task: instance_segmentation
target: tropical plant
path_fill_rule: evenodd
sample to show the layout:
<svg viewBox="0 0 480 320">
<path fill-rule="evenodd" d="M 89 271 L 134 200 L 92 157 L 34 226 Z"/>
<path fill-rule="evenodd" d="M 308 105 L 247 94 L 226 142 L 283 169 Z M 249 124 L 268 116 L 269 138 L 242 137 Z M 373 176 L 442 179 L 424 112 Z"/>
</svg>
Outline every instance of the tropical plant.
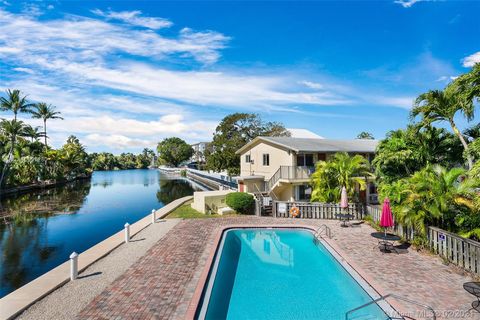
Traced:
<svg viewBox="0 0 480 320">
<path fill-rule="evenodd" d="M 391 201 L 394 214 L 397 221 L 406 226 L 413 227 L 420 236 L 426 236 L 427 225 L 433 225 L 452 230 L 455 217 L 469 210 L 473 210 L 475 206 L 475 200 L 477 196 L 475 189 L 478 185 L 479 181 L 476 179 L 471 179 L 466 176 L 466 170 L 462 168 L 454 168 L 449 170 L 439 165 L 427 165 L 426 167 L 412 175 L 411 177 L 399 180 L 389 185 L 383 185 L 380 189 L 381 197 L 389 197 Z"/>
<path fill-rule="evenodd" d="M 416 99 L 414 107 L 411 112 L 411 117 L 412 119 L 420 115 L 420 124 L 425 127 L 431 126 L 432 123 L 437 122 L 448 122 L 454 133 L 458 138 L 462 144 L 466 152 L 468 152 L 468 143 L 463 135 L 458 128 L 455 122 L 455 117 L 458 112 L 462 113 L 465 118 L 469 121 L 473 119 L 475 107 L 474 108 L 473 100 L 466 98 L 466 96 L 459 91 L 458 85 L 454 82 L 448 86 L 444 91 L 438 90 L 432 90 L 422 94 Z M 469 168 L 473 167 L 473 161 L 471 156 L 467 154 L 468 158 L 467 159 Z"/>
<path fill-rule="evenodd" d="M 364 131 L 363 131 L 357 135 L 356 139 L 364 139 L 373 140 L 374 138 L 374 137 L 371 133 Z"/>
<path fill-rule="evenodd" d="M 39 127 L 35 127 L 28 125 L 25 128 L 26 137 L 31 139 L 31 141 L 32 143 L 38 141 L 41 137 L 45 136 L 45 133 L 39 131 Z"/>
<path fill-rule="evenodd" d="M 360 155 L 351 156 L 347 153 L 341 152 L 335 154 L 332 159 L 325 161 L 321 161 L 317 162 L 315 171 L 311 177 L 311 184 L 313 187 L 311 201 L 328 202 L 339 202 L 342 187 L 345 187 L 350 198 L 357 196 L 355 193 L 357 186 L 361 190 L 365 190 L 367 178 L 373 176 L 370 170 L 369 161 Z"/>
<path fill-rule="evenodd" d="M 43 102 L 41 102 L 34 105 L 35 110 L 31 111 L 32 115 L 33 118 L 42 119 L 44 128 L 45 148 L 46 151 L 48 147 L 47 144 L 47 125 L 46 127 L 47 120 L 52 119 L 59 119 L 63 120 L 63 119 L 60 115 L 61 113 L 55 110 L 55 107 L 51 105 L 47 104 Z"/>
<path fill-rule="evenodd" d="M 158 156 L 169 165 L 176 167 L 181 163 L 189 159 L 193 155 L 194 151 L 192 147 L 187 143 L 183 140 L 177 137 L 170 137 L 172 138 L 167 138 L 160 142 L 157 147 Z"/>
<path fill-rule="evenodd" d="M 28 102 L 27 97 L 22 95 L 20 91 L 16 89 L 12 90 L 8 89 L 6 91 L 6 97 L 0 97 L 0 111 L 10 111 L 14 113 L 14 119 L 16 122 L 18 113 L 26 113 L 31 112 L 31 109 L 34 105 Z"/>
<path fill-rule="evenodd" d="M 240 113 L 235 113 L 224 117 L 214 132 L 213 141 L 205 153 L 206 159 L 208 169 L 214 170 L 219 172 L 225 170 L 230 175 L 235 175 L 239 174 L 240 168 L 240 157 L 236 151 L 258 136 L 291 136 L 290 132 L 280 123 L 274 122 L 264 122 L 258 114 Z"/>
<path fill-rule="evenodd" d="M 378 182 L 392 183 L 392 182 L 403 178 L 408 177 L 428 164 L 438 164 L 449 167 L 457 165 L 463 162 L 462 153 L 462 146 L 456 137 L 442 128 L 437 128 L 430 126 L 424 128 L 412 125 L 410 125 L 404 130 L 401 129 L 389 132 L 384 140 L 380 141 L 376 151 L 376 155 L 372 163 L 375 168 L 375 172 Z"/>
<path fill-rule="evenodd" d="M 458 77 L 455 81 L 455 83 L 458 89 L 459 93 L 463 95 L 465 99 L 472 101 L 476 99 L 480 103 L 480 63 L 476 63 L 471 70 L 467 73 Z"/>
<path fill-rule="evenodd" d="M 25 137 L 27 133 L 25 129 L 26 127 L 23 121 L 11 120 L 2 120 L 0 123 L 0 131 L 3 136 L 5 136 L 7 142 L 6 147 L 9 150 L 5 157 L 2 159 L 4 164 L 2 170 L 0 177 L 0 188 L 2 187 L 4 182 L 5 176 L 8 170 L 10 165 L 14 158 L 14 151 L 16 146 L 17 138 L 20 137 Z"/>
</svg>

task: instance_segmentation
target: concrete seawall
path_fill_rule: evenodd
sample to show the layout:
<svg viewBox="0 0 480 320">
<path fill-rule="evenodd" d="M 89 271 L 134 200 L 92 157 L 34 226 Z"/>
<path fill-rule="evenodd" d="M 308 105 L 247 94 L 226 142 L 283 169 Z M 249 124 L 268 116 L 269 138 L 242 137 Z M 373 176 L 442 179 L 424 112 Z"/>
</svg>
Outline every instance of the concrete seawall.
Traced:
<svg viewBox="0 0 480 320">
<path fill-rule="evenodd" d="M 33 304 L 66 283 L 70 281 L 70 261 L 66 262 L 53 269 L 11 293 L 0 299 L 0 319 L 12 319 Z M 122 230 L 80 254 L 78 258 L 78 271 L 81 272 L 94 263 L 105 256 L 124 243 L 124 231 Z M 156 213 L 156 218 L 161 219 L 180 206 L 192 200 L 193 196 L 188 196 L 176 200 L 157 210 Z M 146 216 L 130 226 L 130 233 L 132 237 L 151 224 L 151 212 Z"/>
</svg>

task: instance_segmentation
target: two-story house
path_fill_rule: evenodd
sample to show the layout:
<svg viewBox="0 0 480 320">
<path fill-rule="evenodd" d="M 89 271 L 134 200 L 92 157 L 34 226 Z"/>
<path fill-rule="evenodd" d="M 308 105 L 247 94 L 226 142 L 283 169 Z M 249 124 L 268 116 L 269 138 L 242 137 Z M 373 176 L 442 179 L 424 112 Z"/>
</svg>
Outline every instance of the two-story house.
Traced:
<svg viewBox="0 0 480 320">
<path fill-rule="evenodd" d="M 316 161 L 327 160 L 337 152 L 347 152 L 351 154 L 360 154 L 372 162 L 378 141 L 357 139 L 353 140 L 340 140 L 282 137 L 257 137 L 237 151 L 241 158 L 240 163 L 241 170 L 240 175 L 237 179 L 239 184 L 239 191 L 255 193 L 267 193 L 274 199 L 282 201 L 308 201 L 311 194 L 311 189 L 309 185 L 310 176 L 314 171 Z M 369 181 L 366 190 L 360 193 L 361 199 L 367 203 L 376 202 L 376 189 L 374 184 Z"/>
</svg>

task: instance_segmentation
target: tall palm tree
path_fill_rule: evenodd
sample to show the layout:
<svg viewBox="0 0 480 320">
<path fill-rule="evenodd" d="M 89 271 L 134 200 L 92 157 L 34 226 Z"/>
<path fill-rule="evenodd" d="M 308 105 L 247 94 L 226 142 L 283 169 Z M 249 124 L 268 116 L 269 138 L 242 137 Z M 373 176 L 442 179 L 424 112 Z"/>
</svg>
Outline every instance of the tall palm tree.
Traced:
<svg viewBox="0 0 480 320">
<path fill-rule="evenodd" d="M 60 115 L 61 113 L 55 110 L 55 107 L 51 105 L 41 102 L 42 103 L 37 103 L 35 106 L 35 110 L 32 111 L 33 118 L 41 119 L 43 120 L 44 128 L 45 148 L 47 151 L 47 129 L 46 124 L 47 120 L 52 119 L 59 119 L 63 120 L 63 119 Z"/>
<path fill-rule="evenodd" d="M 425 127 L 430 126 L 432 123 L 440 121 L 445 121 L 449 123 L 454 133 L 460 140 L 464 148 L 468 154 L 468 144 L 465 138 L 459 130 L 454 120 L 455 115 L 460 111 L 468 121 L 472 120 L 474 116 L 474 110 L 475 108 L 472 100 L 466 98 L 462 95 L 458 93 L 458 88 L 452 84 L 447 87 L 444 91 L 438 90 L 432 90 L 422 94 L 416 99 L 414 107 L 411 112 L 411 118 L 415 118 L 417 116 L 421 115 L 421 125 Z M 472 156 L 468 155 L 467 157 L 469 169 L 473 164 Z"/>
<path fill-rule="evenodd" d="M 467 73 L 461 76 L 454 81 L 460 93 L 465 96 L 466 99 L 472 100 L 476 99 L 480 103 L 480 63 L 476 63 L 471 70 Z"/>
<path fill-rule="evenodd" d="M 6 92 L 6 97 L 0 97 L 0 111 L 12 111 L 14 114 L 14 119 L 16 122 L 18 113 L 26 113 L 30 112 L 34 104 L 29 103 L 26 96 L 22 96 L 21 91 L 16 89 L 12 90 L 8 89 Z"/>
</svg>

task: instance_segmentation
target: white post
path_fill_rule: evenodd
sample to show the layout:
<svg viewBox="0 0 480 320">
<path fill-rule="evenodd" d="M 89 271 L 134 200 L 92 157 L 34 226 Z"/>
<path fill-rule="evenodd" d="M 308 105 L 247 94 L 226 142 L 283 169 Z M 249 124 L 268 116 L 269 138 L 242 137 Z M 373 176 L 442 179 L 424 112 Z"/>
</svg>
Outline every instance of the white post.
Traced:
<svg viewBox="0 0 480 320">
<path fill-rule="evenodd" d="M 76 279 L 77 279 L 78 273 L 78 254 L 75 252 L 73 252 L 70 256 L 70 278 L 72 281 Z"/>
<path fill-rule="evenodd" d="M 125 243 L 128 243 L 130 240 L 130 226 L 127 222 L 124 226 L 125 234 Z"/>
<path fill-rule="evenodd" d="M 156 212 L 153 208 L 151 213 L 152 219 L 152 224 L 155 224 L 156 218 Z"/>
</svg>

